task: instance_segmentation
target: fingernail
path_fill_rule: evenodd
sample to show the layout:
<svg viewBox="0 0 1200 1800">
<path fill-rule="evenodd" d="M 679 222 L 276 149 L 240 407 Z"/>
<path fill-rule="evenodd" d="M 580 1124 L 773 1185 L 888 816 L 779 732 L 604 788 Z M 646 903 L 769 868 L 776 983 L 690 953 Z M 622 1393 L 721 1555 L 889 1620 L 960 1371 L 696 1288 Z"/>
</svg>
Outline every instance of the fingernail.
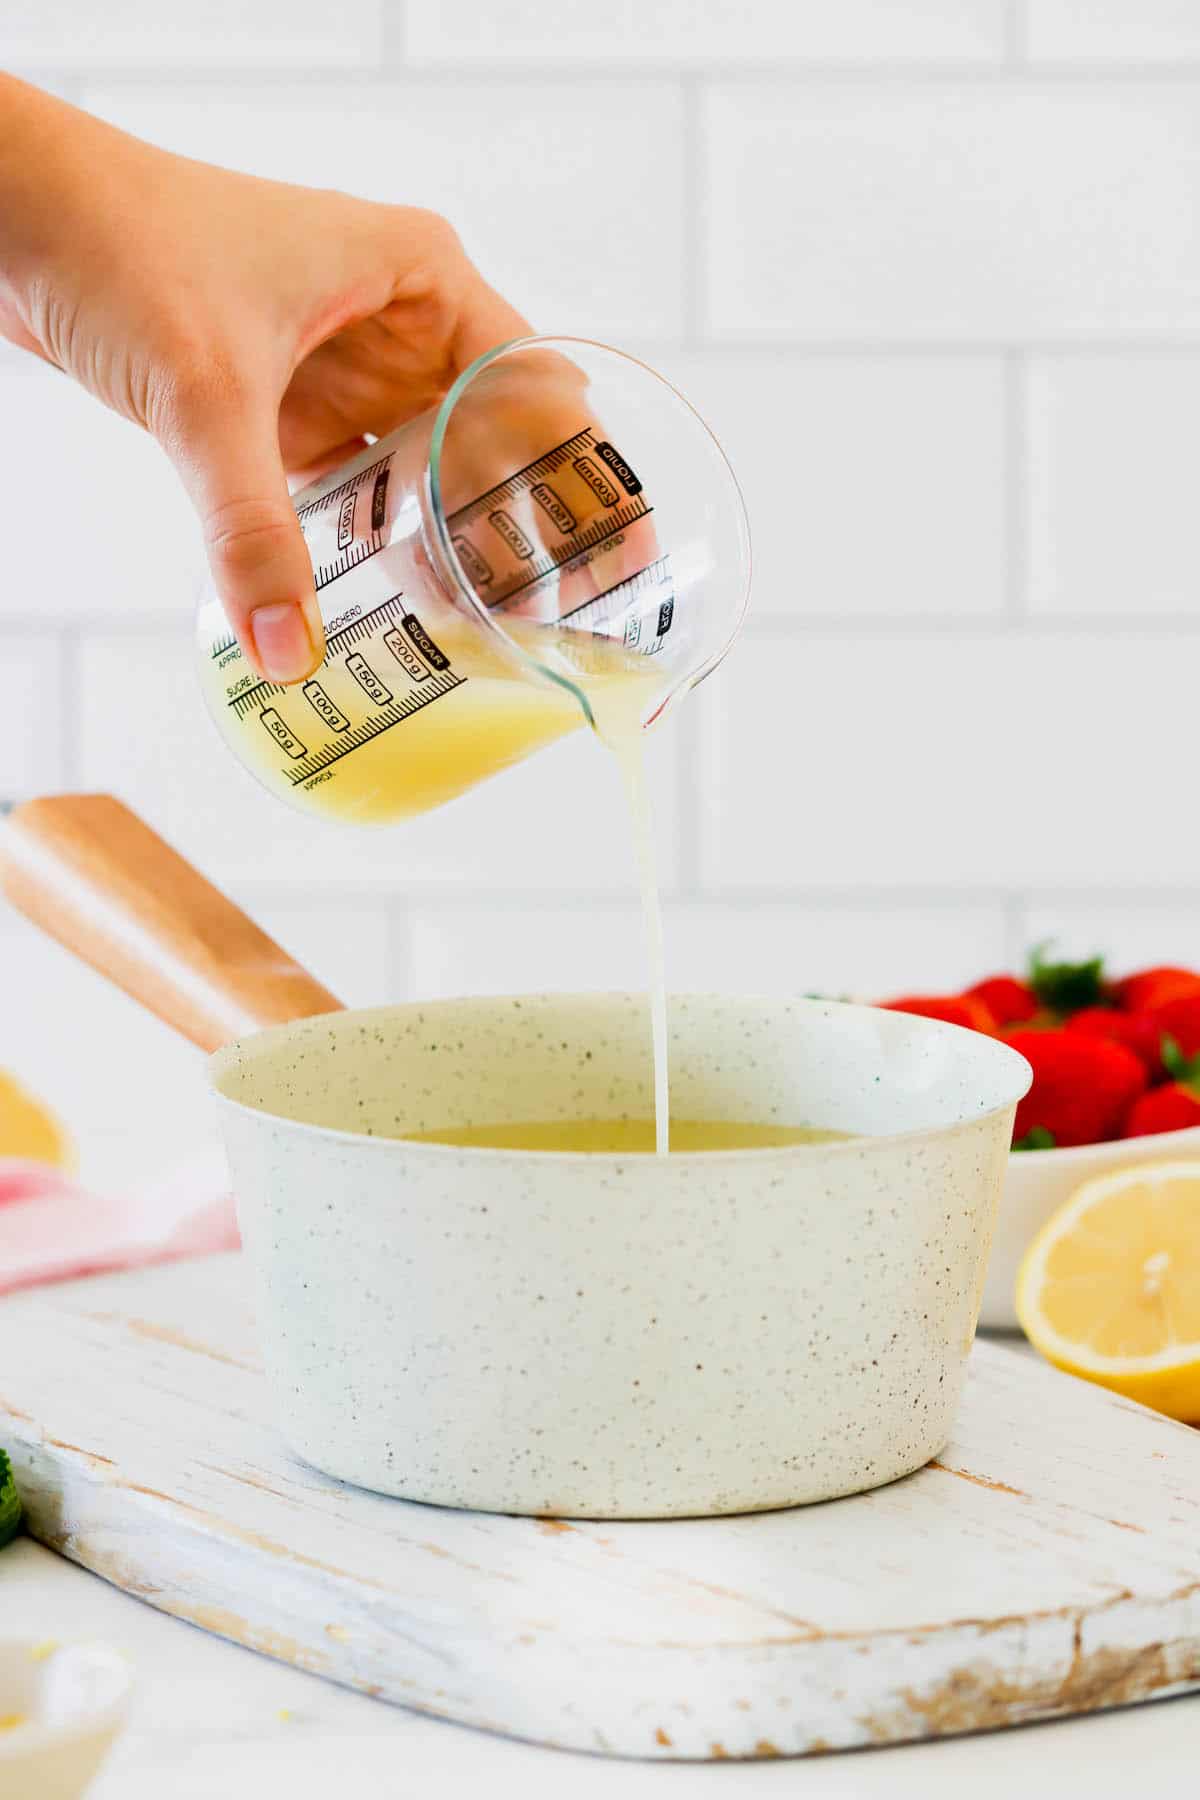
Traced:
<svg viewBox="0 0 1200 1800">
<path fill-rule="evenodd" d="M 325 644 L 324 625 L 315 594 L 310 594 L 301 602 L 314 652 L 323 658 L 325 653 Z"/>
<path fill-rule="evenodd" d="M 252 613 L 250 623 L 257 656 L 268 679 L 282 683 L 299 681 L 312 672 L 317 658 L 316 644 L 301 604 L 293 602 L 279 602 L 260 607 Z"/>
</svg>

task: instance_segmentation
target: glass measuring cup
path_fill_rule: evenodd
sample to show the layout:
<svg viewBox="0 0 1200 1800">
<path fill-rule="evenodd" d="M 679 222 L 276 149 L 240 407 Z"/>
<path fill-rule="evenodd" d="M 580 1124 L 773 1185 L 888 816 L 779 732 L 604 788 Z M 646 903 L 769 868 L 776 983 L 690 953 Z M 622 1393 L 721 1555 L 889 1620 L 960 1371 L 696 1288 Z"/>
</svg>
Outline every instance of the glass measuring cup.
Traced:
<svg viewBox="0 0 1200 1800">
<path fill-rule="evenodd" d="M 390 434 L 293 498 L 312 560 L 328 645 L 324 663 L 308 682 L 283 688 L 250 669 L 211 590 L 201 600 L 196 633 L 200 675 L 208 705 L 227 744 L 271 791 L 303 809 L 361 822 L 386 822 L 435 807 L 574 728 L 620 718 L 650 727 L 718 664 L 736 635 L 749 597 L 750 549 L 744 505 L 730 466 L 707 426 L 667 381 L 626 353 L 578 338 L 528 338 L 493 349 L 462 374 L 439 405 Z"/>
</svg>

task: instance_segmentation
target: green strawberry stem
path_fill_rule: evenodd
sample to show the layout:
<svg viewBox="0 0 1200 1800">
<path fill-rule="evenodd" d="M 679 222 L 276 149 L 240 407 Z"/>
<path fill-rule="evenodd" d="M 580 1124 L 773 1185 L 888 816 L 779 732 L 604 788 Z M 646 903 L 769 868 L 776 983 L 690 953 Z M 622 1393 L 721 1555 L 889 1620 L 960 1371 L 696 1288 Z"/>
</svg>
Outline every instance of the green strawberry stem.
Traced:
<svg viewBox="0 0 1200 1800">
<path fill-rule="evenodd" d="M 10 1460 L 6 1452 L 0 1449 L 0 1547 L 8 1543 L 16 1534 L 21 1522 L 22 1510 Z"/>
<path fill-rule="evenodd" d="M 1043 1126 L 1033 1126 L 1024 1137 L 1013 1142 L 1012 1150 L 1018 1152 L 1048 1150 L 1056 1147 L 1056 1141 L 1053 1133 Z"/>
<path fill-rule="evenodd" d="M 1185 1056 L 1177 1040 L 1168 1034 L 1164 1034 L 1161 1043 L 1161 1058 L 1164 1068 L 1173 1081 L 1190 1089 L 1200 1095 L 1200 1056 L 1189 1057 Z"/>
<path fill-rule="evenodd" d="M 1098 955 L 1079 963 L 1047 961 L 1045 953 L 1051 948 L 1048 942 L 1035 947 L 1031 954 L 1028 979 L 1029 985 L 1042 1005 L 1058 1015 L 1066 1015 L 1106 1003 L 1103 956 Z"/>
</svg>

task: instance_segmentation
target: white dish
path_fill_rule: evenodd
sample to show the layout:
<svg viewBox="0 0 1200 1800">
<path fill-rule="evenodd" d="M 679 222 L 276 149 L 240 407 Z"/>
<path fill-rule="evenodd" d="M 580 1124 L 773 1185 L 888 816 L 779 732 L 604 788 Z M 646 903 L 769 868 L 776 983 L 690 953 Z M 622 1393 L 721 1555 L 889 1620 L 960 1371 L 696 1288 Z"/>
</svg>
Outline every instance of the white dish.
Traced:
<svg viewBox="0 0 1200 1800">
<path fill-rule="evenodd" d="M 26 1640 L 0 1639 L 0 1720 L 21 1720 L 0 1730 L 0 1795 L 10 1800 L 78 1800 L 88 1789 L 126 1719 L 132 1683 L 129 1665 L 120 1654 L 102 1645 L 77 1645 L 55 1648 Z"/>
<path fill-rule="evenodd" d="M 1016 1280 L 1020 1263 L 1032 1238 L 1081 1183 L 1124 1166 L 1200 1156 L 1200 1126 L 1184 1130 L 1063 1149 L 1013 1153 L 1010 1158 L 987 1275 L 979 1323 L 983 1329 L 1019 1330 L 1014 1301 Z"/>
</svg>

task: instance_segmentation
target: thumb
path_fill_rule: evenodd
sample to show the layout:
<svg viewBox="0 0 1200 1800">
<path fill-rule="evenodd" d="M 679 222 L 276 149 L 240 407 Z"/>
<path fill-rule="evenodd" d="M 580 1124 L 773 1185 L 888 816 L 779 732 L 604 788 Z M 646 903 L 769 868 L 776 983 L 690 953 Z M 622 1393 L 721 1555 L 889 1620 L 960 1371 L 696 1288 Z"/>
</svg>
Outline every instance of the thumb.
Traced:
<svg viewBox="0 0 1200 1800">
<path fill-rule="evenodd" d="M 229 622 L 250 662 L 269 680 L 287 684 L 304 679 L 320 664 L 324 653 L 324 632 L 315 594 L 313 570 L 299 523 L 289 497 L 278 440 L 277 411 L 267 399 L 226 395 L 202 397 L 186 406 L 176 420 L 169 451 L 200 518 L 210 570 Z"/>
</svg>

